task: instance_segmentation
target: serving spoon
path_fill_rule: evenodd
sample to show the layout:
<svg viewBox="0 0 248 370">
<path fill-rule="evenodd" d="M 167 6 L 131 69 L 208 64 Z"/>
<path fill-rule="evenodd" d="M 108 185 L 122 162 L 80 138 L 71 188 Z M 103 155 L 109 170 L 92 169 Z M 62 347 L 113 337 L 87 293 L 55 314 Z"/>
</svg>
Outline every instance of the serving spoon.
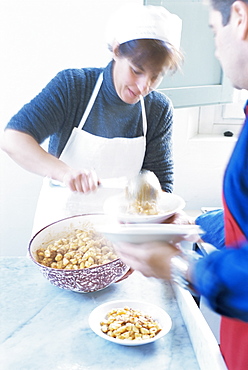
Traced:
<svg viewBox="0 0 248 370">
<path fill-rule="evenodd" d="M 129 202 L 137 202 L 142 205 L 148 202 L 152 203 L 157 201 L 162 191 L 161 186 L 157 177 L 153 172 L 146 170 L 142 170 L 138 175 L 129 181 L 126 187 L 126 197 Z"/>
<path fill-rule="evenodd" d="M 128 183 L 128 181 L 126 177 L 119 177 L 115 178 L 108 178 L 100 179 L 98 183 L 98 186 L 104 188 L 120 189 L 124 189 L 127 187 Z M 57 187 L 66 188 L 66 185 L 59 181 L 50 179 L 50 181 L 49 183 L 51 187 Z"/>
<path fill-rule="evenodd" d="M 100 179 L 99 183 L 99 187 L 106 188 L 112 188 L 121 189 L 125 190 L 126 200 L 131 203 L 136 201 L 142 204 L 149 202 L 156 202 L 162 191 L 159 181 L 155 174 L 152 172 L 147 170 L 143 170 L 136 176 L 128 181 L 126 177 L 108 178 Z M 66 187 L 63 183 L 54 180 L 50 180 L 50 186 L 54 187 Z"/>
</svg>

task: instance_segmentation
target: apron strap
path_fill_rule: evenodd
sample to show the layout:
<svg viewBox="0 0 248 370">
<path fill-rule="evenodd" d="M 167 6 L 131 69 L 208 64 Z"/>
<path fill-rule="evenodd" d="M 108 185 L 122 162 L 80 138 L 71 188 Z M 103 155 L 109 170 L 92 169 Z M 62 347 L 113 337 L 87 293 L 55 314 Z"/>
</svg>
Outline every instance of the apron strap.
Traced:
<svg viewBox="0 0 248 370">
<path fill-rule="evenodd" d="M 86 121 L 94 103 L 101 86 L 103 79 L 103 71 L 99 76 L 93 91 L 90 99 L 87 106 L 80 123 L 78 127 L 78 129 L 82 129 Z"/>
<path fill-rule="evenodd" d="M 101 72 L 101 73 L 99 76 L 93 91 L 90 99 L 87 106 L 85 111 L 83 115 L 80 123 L 78 127 L 78 128 L 80 131 L 83 127 L 86 121 L 94 103 L 100 89 L 103 79 L 103 72 Z M 142 111 L 143 129 L 143 133 L 146 140 L 147 127 L 147 123 L 145 107 L 144 100 L 143 96 L 140 96 L 141 107 Z"/>
<path fill-rule="evenodd" d="M 143 133 L 146 140 L 147 126 L 147 121 L 145 107 L 144 100 L 143 96 L 140 96 L 141 107 L 142 111 L 143 127 Z"/>
</svg>

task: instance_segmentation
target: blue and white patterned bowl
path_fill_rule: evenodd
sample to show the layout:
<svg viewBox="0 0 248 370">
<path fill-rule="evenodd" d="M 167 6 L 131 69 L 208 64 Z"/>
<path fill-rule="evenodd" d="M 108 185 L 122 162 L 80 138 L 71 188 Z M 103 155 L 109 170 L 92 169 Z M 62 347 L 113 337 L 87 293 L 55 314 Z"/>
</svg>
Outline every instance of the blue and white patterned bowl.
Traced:
<svg viewBox="0 0 248 370">
<path fill-rule="evenodd" d="M 118 258 L 110 262 L 98 266 L 74 270 L 58 269 L 45 266 L 37 262 L 36 251 L 42 246 L 64 237 L 76 229 L 82 229 L 86 223 L 90 222 L 93 225 L 105 224 L 109 222 L 108 216 L 102 215 L 79 215 L 60 220 L 49 225 L 40 230 L 32 239 L 29 244 L 29 254 L 32 260 L 39 268 L 45 278 L 52 284 L 60 288 L 82 293 L 87 293 L 102 290 L 123 277 L 130 268 Z"/>
</svg>

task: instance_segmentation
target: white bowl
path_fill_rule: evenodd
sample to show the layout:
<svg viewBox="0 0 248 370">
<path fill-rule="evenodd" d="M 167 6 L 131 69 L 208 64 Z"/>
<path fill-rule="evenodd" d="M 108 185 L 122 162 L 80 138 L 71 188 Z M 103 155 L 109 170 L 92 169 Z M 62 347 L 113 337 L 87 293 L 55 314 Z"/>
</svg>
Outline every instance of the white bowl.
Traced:
<svg viewBox="0 0 248 370">
<path fill-rule="evenodd" d="M 138 301 L 132 300 L 118 300 L 114 301 L 108 302 L 99 306 L 92 311 L 89 317 L 89 324 L 92 330 L 99 336 L 104 339 L 117 344 L 128 346 L 137 346 L 146 344 L 151 343 L 161 338 L 167 334 L 170 330 L 172 325 L 172 321 L 169 315 L 161 308 L 155 305 L 145 302 Z M 107 313 L 113 309 L 123 308 L 127 306 L 134 309 L 139 310 L 146 314 L 150 315 L 153 319 L 157 321 L 162 328 L 162 329 L 157 335 L 152 338 L 148 339 L 136 340 L 124 340 L 111 337 L 106 334 L 102 332 L 100 322 L 106 319 Z"/>
<path fill-rule="evenodd" d="M 201 229 L 199 225 L 187 225 L 165 224 L 110 224 L 106 225 L 100 225 L 96 227 L 96 230 L 105 236 L 109 240 L 113 243 L 124 242 L 129 243 L 133 243 L 137 244 L 157 241 L 161 241 L 169 243 L 177 243 L 181 241 L 186 240 L 193 242 L 199 240 L 199 235 L 203 234 L 203 230 Z"/>
<path fill-rule="evenodd" d="M 115 217 L 122 223 L 160 223 L 185 207 L 185 201 L 179 196 L 175 194 L 163 192 L 160 197 L 158 204 L 159 213 L 155 215 L 147 215 L 131 214 L 127 212 L 127 203 L 124 193 L 109 198 L 105 201 L 104 206 L 104 210 L 105 214 Z"/>
</svg>

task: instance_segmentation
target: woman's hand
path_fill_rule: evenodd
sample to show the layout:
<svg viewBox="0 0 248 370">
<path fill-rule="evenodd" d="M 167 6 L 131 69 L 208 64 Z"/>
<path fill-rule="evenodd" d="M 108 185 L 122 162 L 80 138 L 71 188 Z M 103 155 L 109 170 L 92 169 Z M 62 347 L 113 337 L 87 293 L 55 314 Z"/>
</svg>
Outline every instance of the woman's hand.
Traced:
<svg viewBox="0 0 248 370">
<path fill-rule="evenodd" d="M 144 275 L 148 277 L 153 277 L 165 279 L 170 279 L 170 262 L 172 257 L 180 253 L 180 249 L 177 246 L 163 242 L 152 242 L 154 243 L 135 244 L 123 243 L 119 243 L 115 244 L 115 249 L 121 260 L 132 268 L 132 269 L 140 271 Z"/>
<path fill-rule="evenodd" d="M 99 180 L 94 170 L 86 170 L 80 171 L 70 168 L 68 168 L 68 170 L 63 177 L 63 181 L 64 185 L 68 187 L 71 191 L 75 191 L 79 192 L 86 193 L 97 190 L 99 184 Z"/>
</svg>

